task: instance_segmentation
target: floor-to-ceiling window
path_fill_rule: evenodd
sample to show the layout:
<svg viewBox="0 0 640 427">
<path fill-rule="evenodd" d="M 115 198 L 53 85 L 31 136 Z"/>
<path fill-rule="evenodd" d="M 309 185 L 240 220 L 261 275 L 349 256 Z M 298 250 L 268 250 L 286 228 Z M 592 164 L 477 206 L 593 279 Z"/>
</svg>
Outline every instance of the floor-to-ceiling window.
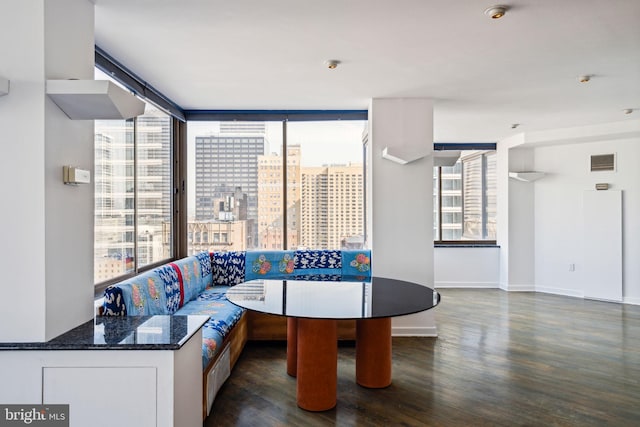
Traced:
<svg viewBox="0 0 640 427">
<path fill-rule="evenodd" d="M 150 103 L 146 103 L 144 114 L 130 120 L 96 120 L 94 145 L 95 153 L 94 268 L 94 283 L 99 285 L 136 272 L 141 268 L 158 263 L 173 257 L 172 208 L 172 153 L 173 141 L 171 116 Z M 108 79 L 103 73 L 96 71 L 97 78 Z"/>
<path fill-rule="evenodd" d="M 188 121 L 189 195 L 188 245 L 190 254 L 205 250 L 289 249 L 302 247 L 325 248 L 363 247 L 363 192 L 362 134 L 366 121 L 322 121 Z"/>
</svg>

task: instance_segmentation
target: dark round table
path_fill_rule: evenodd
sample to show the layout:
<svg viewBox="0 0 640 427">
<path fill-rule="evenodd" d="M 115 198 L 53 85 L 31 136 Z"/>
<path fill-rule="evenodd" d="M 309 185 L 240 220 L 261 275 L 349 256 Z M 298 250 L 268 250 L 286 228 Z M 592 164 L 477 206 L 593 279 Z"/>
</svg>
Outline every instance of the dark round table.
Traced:
<svg viewBox="0 0 640 427">
<path fill-rule="evenodd" d="M 337 383 L 337 319 L 356 319 L 356 380 L 359 385 L 370 388 L 382 388 L 391 384 L 391 318 L 421 312 L 435 307 L 441 301 L 438 292 L 424 285 L 391 278 L 374 277 L 364 280 L 353 277 L 342 277 L 341 280 L 301 280 L 293 278 L 273 280 L 253 280 L 231 287 L 226 295 L 229 301 L 241 307 L 258 312 L 288 317 L 287 342 L 287 373 L 297 378 L 297 402 L 301 408 L 312 411 L 321 411 L 331 409 L 336 405 Z"/>
</svg>

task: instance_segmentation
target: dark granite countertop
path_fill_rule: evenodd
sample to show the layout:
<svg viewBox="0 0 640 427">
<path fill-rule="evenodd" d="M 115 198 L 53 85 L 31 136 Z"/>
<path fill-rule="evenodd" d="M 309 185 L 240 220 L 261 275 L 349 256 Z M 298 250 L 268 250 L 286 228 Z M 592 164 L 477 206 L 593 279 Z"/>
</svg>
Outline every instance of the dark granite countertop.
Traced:
<svg viewBox="0 0 640 427">
<path fill-rule="evenodd" d="M 177 316 L 165 315 L 153 316 L 97 317 L 47 342 L 0 343 L 0 351 L 5 350 L 176 350 L 180 348 L 202 327 L 209 317 L 200 315 Z"/>
</svg>

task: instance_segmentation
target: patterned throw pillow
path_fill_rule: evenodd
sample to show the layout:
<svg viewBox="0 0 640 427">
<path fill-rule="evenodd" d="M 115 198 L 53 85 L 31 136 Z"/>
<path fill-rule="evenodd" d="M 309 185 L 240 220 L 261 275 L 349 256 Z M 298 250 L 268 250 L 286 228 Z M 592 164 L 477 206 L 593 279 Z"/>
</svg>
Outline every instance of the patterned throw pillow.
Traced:
<svg viewBox="0 0 640 427">
<path fill-rule="evenodd" d="M 211 254 L 213 274 L 212 282 L 213 286 L 222 285 L 232 286 L 242 282 L 245 280 L 245 267 L 246 253 L 243 251 L 230 251 L 228 252 L 215 252 Z"/>
<path fill-rule="evenodd" d="M 371 277 L 371 251 L 363 249 L 364 250 L 342 250 L 342 276 L 358 276 Z"/>
<path fill-rule="evenodd" d="M 261 278 L 272 278 L 293 275 L 295 268 L 294 255 L 294 251 L 248 251 L 246 255 L 245 280 L 249 280 Z"/>
</svg>

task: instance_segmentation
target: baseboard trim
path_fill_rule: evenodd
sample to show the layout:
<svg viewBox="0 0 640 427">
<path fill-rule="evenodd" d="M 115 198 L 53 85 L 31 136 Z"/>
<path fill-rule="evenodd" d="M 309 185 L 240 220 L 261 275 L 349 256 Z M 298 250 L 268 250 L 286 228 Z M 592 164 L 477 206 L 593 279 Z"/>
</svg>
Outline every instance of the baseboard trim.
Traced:
<svg viewBox="0 0 640 427">
<path fill-rule="evenodd" d="M 500 289 L 511 292 L 532 292 L 536 291 L 536 289 L 535 285 L 517 284 L 519 285 L 500 284 Z"/>
<path fill-rule="evenodd" d="M 542 287 L 536 287 L 535 291 L 539 292 L 557 295 L 573 297 L 584 298 L 583 292 L 574 290 L 560 288 Z"/>
<path fill-rule="evenodd" d="M 463 282 L 443 281 L 435 282 L 435 288 L 468 288 L 466 289 L 475 288 L 499 288 L 498 283 L 494 282 Z"/>
<path fill-rule="evenodd" d="M 626 297 L 623 298 L 623 303 L 627 304 L 636 305 L 640 305 L 640 298 Z"/>
<path fill-rule="evenodd" d="M 403 336 L 408 337 L 412 336 L 429 337 L 437 337 L 437 329 L 436 325 L 431 327 L 392 327 L 392 336 L 396 336 L 401 337 Z"/>
</svg>

